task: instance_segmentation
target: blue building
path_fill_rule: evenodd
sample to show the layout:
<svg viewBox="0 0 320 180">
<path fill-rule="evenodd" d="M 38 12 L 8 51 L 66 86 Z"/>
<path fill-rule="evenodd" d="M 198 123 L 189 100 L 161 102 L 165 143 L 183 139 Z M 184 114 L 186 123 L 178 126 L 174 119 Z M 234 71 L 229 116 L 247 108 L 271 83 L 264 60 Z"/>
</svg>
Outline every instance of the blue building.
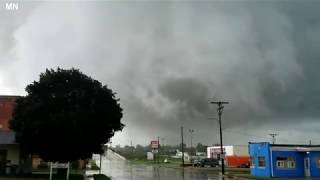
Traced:
<svg viewBox="0 0 320 180">
<path fill-rule="evenodd" d="M 249 151 L 251 162 L 251 175 L 255 176 L 270 177 L 320 177 L 320 145 L 298 145 L 276 144 L 271 144 L 267 142 L 254 143 L 250 142 L 249 145 Z"/>
</svg>

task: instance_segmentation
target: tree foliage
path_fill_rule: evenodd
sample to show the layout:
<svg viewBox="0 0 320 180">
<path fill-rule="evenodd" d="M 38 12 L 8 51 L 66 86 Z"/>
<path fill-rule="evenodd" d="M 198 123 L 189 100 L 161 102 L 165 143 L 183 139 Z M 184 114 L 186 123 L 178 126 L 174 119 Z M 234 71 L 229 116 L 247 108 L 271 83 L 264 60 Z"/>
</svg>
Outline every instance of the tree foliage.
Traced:
<svg viewBox="0 0 320 180">
<path fill-rule="evenodd" d="M 80 159 L 90 158 L 92 153 L 102 153 L 101 144 L 105 144 L 114 134 L 117 131 L 122 129 L 124 125 L 121 123 L 122 113 L 122 108 L 120 107 L 119 100 L 115 98 L 115 94 L 107 86 L 103 86 L 100 82 L 87 76 L 76 69 L 72 69 L 66 70 L 58 68 L 57 70 L 50 69 L 41 74 L 39 81 L 35 81 L 26 87 L 27 95 L 17 99 L 12 119 L 10 123 L 10 128 L 16 132 L 16 140 L 25 152 L 39 154 L 44 160 L 65 162 Z"/>
<path fill-rule="evenodd" d="M 199 152 L 207 152 L 207 147 L 209 146 L 205 145 L 204 145 L 200 143 L 198 143 L 196 147 L 196 150 Z"/>
</svg>

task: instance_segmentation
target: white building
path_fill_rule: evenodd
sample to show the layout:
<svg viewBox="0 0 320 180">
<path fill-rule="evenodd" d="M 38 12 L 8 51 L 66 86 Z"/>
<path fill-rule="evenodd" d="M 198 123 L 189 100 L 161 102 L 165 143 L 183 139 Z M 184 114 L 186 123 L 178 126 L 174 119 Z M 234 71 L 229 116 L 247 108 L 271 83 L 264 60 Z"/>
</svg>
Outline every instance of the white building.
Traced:
<svg viewBox="0 0 320 180">
<path fill-rule="evenodd" d="M 147 152 L 147 160 L 154 160 L 154 153 L 150 152 Z"/>
<path fill-rule="evenodd" d="M 178 150 L 177 149 L 176 155 L 172 156 L 172 158 L 180 158 L 181 160 L 182 156 L 182 152 L 181 152 Z M 185 152 L 183 153 L 184 155 L 184 160 L 186 161 L 190 161 L 190 157 L 188 153 L 189 152 Z"/>
<path fill-rule="evenodd" d="M 227 156 L 248 156 L 248 146 L 246 145 L 234 145 L 230 146 L 223 146 L 223 151 L 226 157 Z M 210 158 L 219 158 L 219 155 L 221 151 L 220 146 L 210 146 L 212 147 L 207 147 L 207 157 Z"/>
</svg>

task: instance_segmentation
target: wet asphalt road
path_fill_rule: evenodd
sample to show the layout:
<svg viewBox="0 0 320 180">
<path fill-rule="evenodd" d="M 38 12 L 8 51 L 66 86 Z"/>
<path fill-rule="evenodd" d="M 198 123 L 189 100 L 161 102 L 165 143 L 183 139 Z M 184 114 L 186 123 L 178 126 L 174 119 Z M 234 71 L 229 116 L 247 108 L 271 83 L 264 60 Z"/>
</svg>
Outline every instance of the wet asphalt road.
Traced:
<svg viewBox="0 0 320 180">
<path fill-rule="evenodd" d="M 131 165 L 125 160 L 115 154 L 111 151 L 108 151 L 107 155 L 102 158 L 102 173 L 110 177 L 114 180 L 218 180 L 222 179 L 218 172 L 214 172 L 206 170 L 195 170 L 187 168 L 185 170 L 181 169 L 177 169 L 160 167 L 156 166 L 136 165 Z M 99 155 L 93 158 L 96 159 L 98 166 L 99 164 Z M 226 177 L 225 180 L 229 180 Z"/>
<path fill-rule="evenodd" d="M 120 157 L 116 154 L 109 150 L 107 153 L 107 155 L 102 158 L 102 173 L 112 178 L 112 180 L 221 180 L 223 179 L 219 174 L 219 172 L 212 171 L 204 169 L 199 169 L 185 168 L 184 170 L 180 169 L 167 168 L 155 166 L 137 165 L 131 165 L 125 160 Z M 277 178 L 277 180 L 320 180 L 320 178 Z M 97 164 L 100 165 L 99 156 L 94 156 L 93 159 L 96 160 Z M 226 180 L 233 180 L 235 179 L 229 178 L 223 178 Z M 243 180 L 247 179 L 241 178 Z"/>
<path fill-rule="evenodd" d="M 122 158 L 116 154 L 109 150 L 106 155 L 102 159 L 102 173 L 112 178 L 112 180 L 221 180 L 223 179 L 219 174 L 219 172 L 215 171 L 211 171 L 207 169 L 195 169 L 191 168 L 179 169 L 167 168 L 155 166 L 137 165 L 132 165 Z M 275 178 L 275 180 L 320 180 L 320 178 Z M 99 155 L 92 157 L 96 161 L 99 166 L 100 160 Z M 230 178 L 223 178 L 226 180 L 233 180 Z M 245 180 L 244 177 L 240 179 Z"/>
</svg>

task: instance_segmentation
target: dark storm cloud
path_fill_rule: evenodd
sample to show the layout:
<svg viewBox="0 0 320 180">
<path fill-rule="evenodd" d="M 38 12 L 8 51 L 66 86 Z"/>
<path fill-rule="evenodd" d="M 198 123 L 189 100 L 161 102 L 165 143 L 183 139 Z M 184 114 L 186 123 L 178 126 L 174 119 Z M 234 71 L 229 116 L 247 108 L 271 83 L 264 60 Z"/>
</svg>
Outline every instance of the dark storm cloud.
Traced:
<svg viewBox="0 0 320 180">
<path fill-rule="evenodd" d="M 83 2 L 79 3 L 67 2 L 23 3 L 22 7 L 29 8 L 15 15 L 1 10 L 0 19 L 5 26 L 0 26 L 0 43 L 0 93 L 24 94 L 23 88 L 35 79 L 45 68 L 58 66 L 66 68 L 75 67 L 108 85 L 117 92 L 124 110 L 124 121 L 127 125 L 123 132 L 116 135 L 115 140 L 121 143 L 127 143 L 133 140 L 137 143 L 146 143 L 157 136 L 166 137 L 168 143 L 175 143 L 180 140 L 178 131 L 181 125 L 195 129 L 195 139 L 207 143 L 216 143 L 217 123 L 207 117 L 216 117 L 215 106 L 209 104 L 210 100 L 225 100 L 231 103 L 225 107 L 223 118 L 223 126 L 227 143 L 247 142 L 249 137 L 232 134 L 228 134 L 228 130 L 253 133 L 258 136 L 265 136 L 269 130 L 279 130 L 285 138 L 315 136 L 316 132 L 306 124 L 317 127 L 320 114 L 319 84 L 320 32 L 320 3 L 313 1 L 288 3 L 272 1 L 260 2 L 238 1 L 240 2 L 203 2 L 199 3 L 179 2 L 141 2 L 137 3 L 127 2 Z M 303 127 L 302 132 L 290 132 L 297 126 Z M 310 134 L 301 135 L 306 128 Z M 8 16 L 14 18 L 10 22 Z"/>
<path fill-rule="evenodd" d="M 165 84 L 161 85 L 159 89 L 163 96 L 169 100 L 170 102 L 182 104 L 189 108 L 185 108 L 187 113 L 189 114 L 184 117 L 184 118 L 188 117 L 189 118 L 194 118 L 193 112 L 194 113 L 206 114 L 208 111 L 208 97 L 210 97 L 209 91 L 205 84 L 198 80 L 190 78 L 183 78 L 179 79 L 172 79 L 166 80 Z"/>
<path fill-rule="evenodd" d="M 303 73 L 303 77 L 294 77 L 294 79 L 287 88 L 282 88 L 282 84 L 267 77 L 262 77 L 261 82 L 263 89 L 262 93 L 268 107 L 273 111 L 276 116 L 280 116 L 286 118 L 290 117 L 288 121 L 295 122 L 307 117 L 319 119 L 320 113 L 320 97 L 318 94 L 320 91 L 320 87 L 319 80 L 320 74 L 318 70 L 320 54 L 318 50 L 320 47 L 319 29 L 320 31 L 320 16 L 318 9 L 320 3 L 315 1 L 308 1 L 304 3 L 295 0 L 293 3 L 279 3 L 280 7 L 279 8 L 283 14 L 287 16 L 292 25 L 292 39 L 296 54 L 295 58 Z"/>
</svg>

